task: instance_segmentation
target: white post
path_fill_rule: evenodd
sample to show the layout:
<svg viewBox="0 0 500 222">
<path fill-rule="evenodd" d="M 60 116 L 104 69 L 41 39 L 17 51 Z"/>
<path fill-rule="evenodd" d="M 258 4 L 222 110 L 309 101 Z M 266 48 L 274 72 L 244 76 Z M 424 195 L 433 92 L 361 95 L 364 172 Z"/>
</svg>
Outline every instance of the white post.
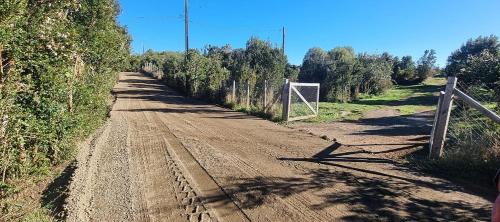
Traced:
<svg viewBox="0 0 500 222">
<path fill-rule="evenodd" d="M 290 98 L 290 88 L 289 79 L 285 79 L 285 82 L 283 86 L 282 93 L 282 117 L 284 121 L 288 121 L 289 117 L 289 112 Z"/>
<path fill-rule="evenodd" d="M 235 85 L 235 80 L 233 80 L 232 87 L 232 102 L 235 103 L 236 103 L 236 91 L 235 87 L 236 83 Z"/>
<path fill-rule="evenodd" d="M 267 112 L 267 80 L 265 80 L 264 85 L 264 104 L 263 106 L 264 112 Z"/>
<path fill-rule="evenodd" d="M 246 106 L 248 110 L 250 107 L 250 91 L 249 80 L 247 80 L 247 95 Z"/>
</svg>

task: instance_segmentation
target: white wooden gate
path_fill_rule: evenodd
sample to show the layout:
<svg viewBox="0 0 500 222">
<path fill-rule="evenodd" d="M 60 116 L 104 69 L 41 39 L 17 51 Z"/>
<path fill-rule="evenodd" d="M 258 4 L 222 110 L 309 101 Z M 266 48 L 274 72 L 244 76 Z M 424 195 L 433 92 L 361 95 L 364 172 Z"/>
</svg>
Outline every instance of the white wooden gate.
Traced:
<svg viewBox="0 0 500 222">
<path fill-rule="evenodd" d="M 308 83 L 290 82 L 286 80 L 283 90 L 282 98 L 283 104 L 283 119 L 286 121 L 292 121 L 306 119 L 318 116 L 319 108 L 319 95 L 320 83 Z"/>
</svg>

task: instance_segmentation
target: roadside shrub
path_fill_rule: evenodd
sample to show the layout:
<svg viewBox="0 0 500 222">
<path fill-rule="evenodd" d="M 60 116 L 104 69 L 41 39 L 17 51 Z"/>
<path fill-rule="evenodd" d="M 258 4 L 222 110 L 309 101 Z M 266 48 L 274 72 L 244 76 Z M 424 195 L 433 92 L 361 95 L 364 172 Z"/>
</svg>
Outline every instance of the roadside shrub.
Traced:
<svg viewBox="0 0 500 222">
<path fill-rule="evenodd" d="M 331 101 L 348 102 L 357 99 L 360 94 L 378 94 L 383 92 L 392 86 L 391 78 L 393 71 L 392 56 L 390 59 L 388 54 L 380 55 L 373 55 L 363 54 L 355 55 L 354 50 L 350 47 L 339 47 L 333 49 L 327 53 L 319 48 L 313 48 L 309 50 L 304 58 L 302 67 L 298 77 L 299 81 L 308 82 L 318 82 L 321 84 L 320 95 L 320 99 L 324 101 Z"/>
<path fill-rule="evenodd" d="M 20 178 L 28 175 L 46 172 L 52 165 L 57 164 L 71 156 L 74 151 L 74 143 L 90 133 L 104 121 L 110 99 L 110 89 L 116 81 L 116 72 L 127 66 L 129 55 L 129 38 L 125 29 L 119 26 L 116 20 L 119 10 L 117 2 L 113 0 L 105 0 L 97 2 L 88 0 L 53 1 L 49 4 L 43 1 L 5 0 L 0 5 L 0 172 L 2 182 L 8 183 L 10 179 Z"/>
<path fill-rule="evenodd" d="M 267 80 L 268 89 L 274 89 L 279 93 L 283 83 L 283 78 L 287 75 L 292 78 L 297 76 L 298 68 L 288 64 L 285 56 L 283 56 L 281 50 L 273 46 L 268 42 L 252 37 L 247 43 L 245 49 L 233 49 L 227 45 L 222 47 L 208 46 L 201 52 L 198 50 L 189 50 L 188 54 L 173 52 L 158 52 L 148 51 L 142 57 L 140 64 L 144 64 L 149 62 L 155 64 L 161 63 L 161 67 L 164 75 L 163 80 L 167 85 L 178 90 L 189 96 L 221 104 L 226 104 L 227 89 L 232 85 L 233 79 L 238 86 L 237 93 L 240 100 L 246 92 L 246 84 L 249 84 L 251 93 L 250 97 L 252 106 L 256 106 L 263 96 L 263 90 L 264 84 Z M 274 102 L 277 100 L 275 95 L 270 95 L 269 99 Z M 231 104 L 236 107 L 237 104 Z M 240 103 L 243 101 L 236 101 Z"/>
</svg>

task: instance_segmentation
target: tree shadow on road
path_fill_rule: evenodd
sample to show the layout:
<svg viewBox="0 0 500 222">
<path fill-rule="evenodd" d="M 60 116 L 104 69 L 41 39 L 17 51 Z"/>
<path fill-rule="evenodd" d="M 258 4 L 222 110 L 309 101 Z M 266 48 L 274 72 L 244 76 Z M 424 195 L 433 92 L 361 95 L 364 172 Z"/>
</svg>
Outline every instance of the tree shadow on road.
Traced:
<svg viewBox="0 0 500 222">
<path fill-rule="evenodd" d="M 229 178 L 228 181 L 232 181 L 231 185 L 224 187 L 225 193 L 229 196 L 243 209 L 251 209 L 266 205 L 272 206 L 272 204 L 277 198 L 288 199 L 305 192 L 317 196 L 319 203 L 305 205 L 311 210 L 326 210 L 337 205 L 348 206 L 348 211 L 342 219 L 348 221 L 457 221 L 488 220 L 490 210 L 489 206 L 481 206 L 466 202 L 457 201 L 453 198 L 441 198 L 434 196 L 443 194 L 460 196 L 466 193 L 463 188 L 445 180 L 435 178 L 430 180 L 418 178 L 419 173 L 407 168 L 403 165 L 388 159 L 359 156 L 344 156 L 360 153 L 334 153 L 342 144 L 336 143 L 326 148 L 309 158 L 278 158 L 282 161 L 289 161 L 319 164 L 329 167 L 318 169 L 307 169 L 304 174 L 293 177 L 266 177 L 260 176 L 248 178 Z M 380 164 L 392 166 L 403 173 L 395 175 L 390 171 L 379 170 L 374 164 Z M 209 197 L 203 200 L 207 202 L 224 200 L 220 197 Z M 352 164 L 362 162 L 373 165 Z M 414 176 L 404 176 L 409 173 Z"/>
<path fill-rule="evenodd" d="M 355 135 L 365 135 L 396 136 L 408 136 L 421 135 L 426 136 L 430 134 L 432 127 L 433 112 L 429 111 L 412 115 L 396 116 L 392 116 L 373 118 L 368 118 L 352 121 L 345 121 L 353 124 L 366 126 L 370 126 L 369 128 L 352 134 Z"/>
<path fill-rule="evenodd" d="M 345 171 L 322 169 L 312 170 L 302 177 L 265 177 L 243 178 L 230 178 L 235 182 L 230 186 L 224 188 L 225 192 L 232 197 L 242 209 L 253 209 L 265 204 L 270 204 L 278 198 L 290 198 L 303 192 L 316 193 L 324 193 L 325 189 L 334 190 L 340 184 L 347 186 L 350 190 L 334 191 L 318 195 L 322 202 L 306 206 L 313 210 L 325 210 L 339 204 L 348 206 L 348 211 L 342 219 L 349 221 L 456 221 L 488 220 L 489 210 L 486 206 L 475 206 L 469 203 L 457 202 L 449 200 L 440 200 L 436 198 L 422 198 L 412 195 L 411 190 L 418 190 L 420 185 L 401 180 L 381 177 L 369 177 L 357 175 L 351 172 Z M 212 201 L 218 197 L 212 197 L 204 201 Z M 446 189 L 445 185 L 441 185 L 441 189 Z"/>
</svg>

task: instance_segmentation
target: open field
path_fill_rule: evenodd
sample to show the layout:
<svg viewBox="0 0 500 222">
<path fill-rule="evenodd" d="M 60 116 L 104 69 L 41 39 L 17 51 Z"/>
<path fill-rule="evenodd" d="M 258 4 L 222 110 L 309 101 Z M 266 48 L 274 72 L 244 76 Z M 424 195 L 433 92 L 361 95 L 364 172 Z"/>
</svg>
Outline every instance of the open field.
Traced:
<svg viewBox="0 0 500 222">
<path fill-rule="evenodd" d="M 404 86 L 396 86 L 381 95 L 371 96 L 361 96 L 359 100 L 349 103 L 320 102 L 319 111 L 319 116 L 305 122 L 317 122 L 321 123 L 328 122 L 346 120 L 357 120 L 361 118 L 371 111 L 378 110 L 392 110 L 401 115 L 409 115 L 421 112 L 433 110 L 437 103 L 437 96 L 439 91 L 443 89 L 446 82 L 445 78 L 430 78 L 423 83 L 418 85 Z"/>
</svg>

